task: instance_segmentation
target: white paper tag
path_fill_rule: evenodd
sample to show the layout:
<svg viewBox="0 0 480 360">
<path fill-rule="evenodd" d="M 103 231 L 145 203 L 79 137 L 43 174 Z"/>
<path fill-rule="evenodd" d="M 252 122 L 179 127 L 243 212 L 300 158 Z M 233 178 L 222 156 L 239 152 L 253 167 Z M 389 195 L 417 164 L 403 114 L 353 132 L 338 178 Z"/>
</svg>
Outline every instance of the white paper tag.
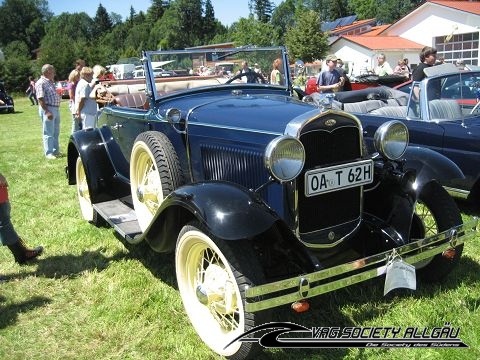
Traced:
<svg viewBox="0 0 480 360">
<path fill-rule="evenodd" d="M 387 264 L 386 272 L 386 276 L 384 290 L 384 296 L 389 292 L 394 289 L 401 288 L 407 288 L 412 290 L 416 290 L 416 280 L 415 267 L 407 263 L 403 262 L 400 257 L 396 257 Z"/>
</svg>

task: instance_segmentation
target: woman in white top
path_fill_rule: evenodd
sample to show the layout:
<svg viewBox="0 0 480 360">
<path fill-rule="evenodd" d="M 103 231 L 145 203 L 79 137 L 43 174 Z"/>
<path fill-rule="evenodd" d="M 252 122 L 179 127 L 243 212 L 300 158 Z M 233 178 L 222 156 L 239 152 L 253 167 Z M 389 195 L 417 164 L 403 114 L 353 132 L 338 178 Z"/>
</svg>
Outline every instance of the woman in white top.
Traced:
<svg viewBox="0 0 480 360">
<path fill-rule="evenodd" d="M 81 119 L 82 125 L 82 129 L 95 127 L 96 124 L 97 106 L 95 99 L 90 97 L 90 93 L 92 89 L 93 70 L 89 67 L 83 67 L 80 73 L 80 79 L 76 87 L 75 97 L 75 101 L 76 117 Z"/>
</svg>

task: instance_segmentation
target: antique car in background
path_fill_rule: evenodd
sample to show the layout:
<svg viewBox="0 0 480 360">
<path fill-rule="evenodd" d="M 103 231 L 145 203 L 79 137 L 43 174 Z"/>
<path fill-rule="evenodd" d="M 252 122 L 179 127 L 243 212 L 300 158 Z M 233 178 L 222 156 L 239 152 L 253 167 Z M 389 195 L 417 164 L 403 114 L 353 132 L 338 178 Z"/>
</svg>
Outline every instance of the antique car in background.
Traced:
<svg viewBox="0 0 480 360">
<path fill-rule="evenodd" d="M 415 266 L 417 275 L 426 281 L 436 281 L 446 276 L 459 261 L 465 241 L 475 234 L 476 218 L 464 224 L 454 201 L 436 180 L 440 170 L 446 177 L 462 173 L 444 157 L 429 150 L 415 149 L 412 155 L 421 156 L 423 162 L 408 161 L 408 131 L 401 121 L 389 121 L 378 128 L 374 137 L 376 152 L 371 154 L 365 151 L 362 125 L 356 117 L 343 111 L 321 108 L 300 100 L 292 85 L 285 48 L 242 48 L 143 52 L 146 79 L 107 83 L 117 105 L 105 105 L 98 119 L 98 127 L 72 133 L 68 147 L 68 182 L 76 185 L 81 212 L 85 219 L 97 225 L 106 222 L 129 243 L 147 242 L 155 252 L 173 252 L 178 287 L 188 317 L 202 340 L 217 354 L 236 359 L 251 357 L 261 346 L 253 341 L 235 341 L 246 332 L 271 320 L 272 308 L 291 303 L 300 310 L 306 299 L 384 274 L 388 262 L 399 258 Z M 276 58 L 283 63 L 281 85 L 268 85 L 262 75 L 254 72 L 234 74 L 230 77 L 223 71 L 218 75 L 154 77 L 152 64 L 169 61 L 164 69 L 186 74 L 202 66 L 214 68 L 216 63 L 246 61 L 267 70 Z"/>
<path fill-rule="evenodd" d="M 345 74 L 347 87 L 344 86 L 344 91 L 357 90 L 361 90 L 367 88 L 383 86 L 391 87 L 395 87 L 405 83 L 406 78 L 404 76 L 396 75 L 392 75 L 380 76 L 371 74 L 362 75 L 353 77 L 349 77 Z M 307 81 L 305 87 L 305 93 L 308 95 L 318 92 L 317 85 L 318 72 L 315 76 L 310 76 Z"/>
<path fill-rule="evenodd" d="M 63 80 L 61 81 L 57 81 L 55 84 L 57 94 L 63 99 L 69 98 L 69 89 L 68 82 L 67 80 Z"/>
<path fill-rule="evenodd" d="M 335 107 L 355 114 L 362 122 L 365 137 L 370 151 L 374 151 L 373 143 L 374 135 L 378 127 L 386 121 L 394 119 L 402 122 L 407 126 L 410 136 L 410 145 L 425 147 L 445 156 L 460 168 L 464 176 L 443 179 L 441 183 L 455 197 L 466 199 L 480 206 L 480 67 L 471 65 L 469 70 L 460 70 L 452 64 L 443 64 L 426 69 L 427 77 L 420 82 L 407 82 L 397 90 L 384 87 L 350 92 L 335 93 Z"/>
<path fill-rule="evenodd" d="M 0 112 L 4 112 L 13 113 L 15 112 L 14 106 L 14 102 L 13 98 L 9 95 L 7 94 L 4 83 L 3 81 L 0 81 Z"/>
</svg>

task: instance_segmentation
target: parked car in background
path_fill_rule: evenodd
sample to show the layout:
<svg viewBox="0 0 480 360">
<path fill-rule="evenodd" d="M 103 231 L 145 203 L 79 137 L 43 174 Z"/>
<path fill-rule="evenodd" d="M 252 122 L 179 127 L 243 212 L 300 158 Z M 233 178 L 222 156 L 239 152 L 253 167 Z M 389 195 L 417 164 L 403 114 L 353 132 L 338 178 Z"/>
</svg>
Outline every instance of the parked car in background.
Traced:
<svg viewBox="0 0 480 360">
<path fill-rule="evenodd" d="M 83 218 L 95 224 L 108 223 L 127 242 L 135 244 L 145 241 L 157 252 L 170 252 L 175 258 L 176 279 L 186 313 L 201 339 L 217 354 L 236 359 L 251 357 L 261 347 L 256 341 L 237 341 L 248 331 L 272 320 L 272 308 L 290 303 L 301 309 L 306 299 L 384 274 L 387 261 L 400 258 L 415 266 L 417 275 L 426 281 L 436 281 L 446 276 L 460 260 L 464 241 L 473 236 L 476 219 L 464 224 L 454 201 L 436 179 L 438 172 L 461 173 L 455 165 L 448 168 L 442 155 L 418 148 L 413 154 L 426 160 L 422 163 L 408 160 L 408 130 L 400 120 L 380 125 L 374 137 L 377 154 L 365 152 L 363 126 L 356 117 L 344 111 L 321 108 L 300 100 L 302 93 L 293 89 L 286 51 L 283 47 L 264 47 L 143 52 L 145 78 L 106 83 L 116 100 L 101 110 L 97 128 L 73 132 L 68 145 L 68 180 L 76 189 Z M 178 73 L 188 74 L 188 70 L 204 66 L 213 68 L 219 62 L 239 63 L 245 60 L 266 70 L 278 58 L 281 64 L 281 85 L 270 85 L 262 75 L 253 71 L 232 76 L 224 75 L 155 77 L 153 64 L 170 60 Z"/>
<path fill-rule="evenodd" d="M 66 80 L 60 80 L 62 81 L 57 81 L 55 85 L 57 94 L 63 99 L 65 99 L 69 98 L 69 94 L 68 81 Z"/>
<path fill-rule="evenodd" d="M 5 112 L 14 113 L 15 111 L 14 106 L 14 102 L 13 98 L 9 95 L 7 94 L 4 83 L 3 81 L 0 81 L 0 112 Z"/>
<path fill-rule="evenodd" d="M 375 131 L 385 122 L 395 119 L 408 126 L 411 145 L 425 147 L 443 155 L 462 170 L 463 175 L 459 177 L 453 176 L 440 182 L 453 196 L 470 200 L 480 206 L 480 67 L 472 66 L 466 71 L 457 69 L 452 63 L 426 68 L 427 77 L 420 82 L 406 82 L 394 90 L 384 87 L 335 94 L 336 98 L 335 106 L 339 108 L 355 114 L 361 120 L 369 149 L 374 152 L 373 144 Z"/>
<path fill-rule="evenodd" d="M 352 90 L 359 90 L 367 88 L 383 86 L 391 87 L 395 87 L 401 84 L 405 83 L 405 77 L 397 75 L 391 75 L 381 76 L 369 74 L 355 77 L 347 77 L 349 81 Z M 318 92 L 316 82 L 318 77 L 309 77 L 306 86 L 306 94 L 309 95 L 315 92 Z"/>
</svg>

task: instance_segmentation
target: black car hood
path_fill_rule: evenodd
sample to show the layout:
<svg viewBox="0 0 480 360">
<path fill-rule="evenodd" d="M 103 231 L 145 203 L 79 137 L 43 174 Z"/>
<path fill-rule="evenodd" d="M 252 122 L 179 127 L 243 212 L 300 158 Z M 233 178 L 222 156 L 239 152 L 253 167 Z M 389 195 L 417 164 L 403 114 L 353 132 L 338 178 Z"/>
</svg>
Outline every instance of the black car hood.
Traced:
<svg viewBox="0 0 480 360">
<path fill-rule="evenodd" d="M 307 117 L 312 117 L 319 114 L 319 109 L 309 104 L 303 103 L 291 97 L 282 95 L 270 95 L 256 94 L 254 95 L 249 95 L 227 96 L 219 98 L 205 98 L 203 102 L 190 109 L 189 122 L 196 122 L 206 124 L 213 124 L 217 126 L 227 126 L 237 128 L 243 128 L 265 132 L 278 133 L 283 133 L 287 124 L 293 119 L 307 113 Z"/>
</svg>

